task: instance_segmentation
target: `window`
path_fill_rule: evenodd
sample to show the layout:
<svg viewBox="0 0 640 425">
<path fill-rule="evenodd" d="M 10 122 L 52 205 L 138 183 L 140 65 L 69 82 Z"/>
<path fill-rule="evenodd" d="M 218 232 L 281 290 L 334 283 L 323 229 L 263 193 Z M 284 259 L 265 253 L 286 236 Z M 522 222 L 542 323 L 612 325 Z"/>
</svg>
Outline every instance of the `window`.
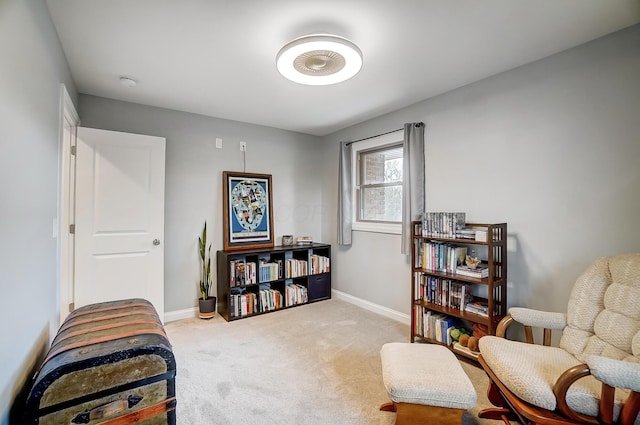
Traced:
<svg viewBox="0 0 640 425">
<path fill-rule="evenodd" d="M 402 209 L 403 159 L 402 130 L 381 136 L 355 143 L 352 150 L 354 166 L 354 211 L 353 230 L 359 230 L 388 233 L 401 233 Z"/>
</svg>

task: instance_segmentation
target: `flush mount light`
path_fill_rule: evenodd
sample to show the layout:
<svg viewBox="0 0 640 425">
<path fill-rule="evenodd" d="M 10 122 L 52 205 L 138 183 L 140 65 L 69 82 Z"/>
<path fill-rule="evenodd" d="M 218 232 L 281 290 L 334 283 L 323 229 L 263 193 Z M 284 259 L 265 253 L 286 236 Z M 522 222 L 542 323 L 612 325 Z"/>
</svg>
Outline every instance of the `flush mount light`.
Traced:
<svg viewBox="0 0 640 425">
<path fill-rule="evenodd" d="M 137 81 L 133 79 L 128 77 L 123 76 L 121 77 L 120 78 L 120 83 L 125 86 L 130 87 L 134 87 L 137 85 Z"/>
<path fill-rule="evenodd" d="M 328 85 L 338 83 L 346 80 L 357 74 L 361 68 L 363 62 L 362 53 L 358 47 L 350 41 L 342 37 L 325 34 L 316 34 L 301 37 L 293 40 L 287 44 L 278 52 L 276 60 L 279 72 L 288 79 L 297 83 L 308 85 Z"/>
</svg>

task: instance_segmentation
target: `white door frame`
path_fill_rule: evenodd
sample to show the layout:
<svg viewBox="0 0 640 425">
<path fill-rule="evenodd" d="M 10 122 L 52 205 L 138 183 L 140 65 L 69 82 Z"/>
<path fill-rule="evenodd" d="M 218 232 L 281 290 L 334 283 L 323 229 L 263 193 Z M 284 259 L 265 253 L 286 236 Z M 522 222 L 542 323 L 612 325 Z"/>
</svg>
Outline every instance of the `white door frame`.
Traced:
<svg viewBox="0 0 640 425">
<path fill-rule="evenodd" d="M 79 116 L 64 84 L 60 84 L 60 121 L 58 151 L 58 176 L 57 201 L 58 217 L 54 225 L 54 238 L 57 233 L 57 289 L 59 314 L 56 329 L 73 308 L 73 273 L 74 251 L 74 237 L 70 230 L 75 210 L 74 188 L 75 182 L 75 157 L 72 153 L 72 147 L 75 148 L 77 128 L 80 124 Z"/>
</svg>

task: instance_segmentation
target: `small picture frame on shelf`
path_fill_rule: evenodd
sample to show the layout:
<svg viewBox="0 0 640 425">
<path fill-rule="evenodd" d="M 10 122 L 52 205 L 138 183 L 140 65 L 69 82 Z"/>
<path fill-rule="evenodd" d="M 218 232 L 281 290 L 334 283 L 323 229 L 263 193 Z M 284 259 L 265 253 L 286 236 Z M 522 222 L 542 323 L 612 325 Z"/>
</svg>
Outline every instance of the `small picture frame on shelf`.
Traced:
<svg viewBox="0 0 640 425">
<path fill-rule="evenodd" d="M 293 239 L 293 235 L 283 235 L 282 238 L 282 245 L 285 246 L 292 246 L 294 242 Z"/>
<path fill-rule="evenodd" d="M 269 248 L 274 246 L 272 202 L 272 175 L 249 173 L 223 171 L 223 234 L 225 251 L 242 249 Z"/>
</svg>

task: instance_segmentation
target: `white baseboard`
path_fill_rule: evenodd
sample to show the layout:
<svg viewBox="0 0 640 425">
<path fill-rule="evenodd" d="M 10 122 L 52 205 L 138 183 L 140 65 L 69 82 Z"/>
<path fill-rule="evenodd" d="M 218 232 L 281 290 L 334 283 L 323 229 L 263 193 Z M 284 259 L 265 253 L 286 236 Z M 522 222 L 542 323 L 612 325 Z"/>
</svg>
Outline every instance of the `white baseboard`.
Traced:
<svg viewBox="0 0 640 425">
<path fill-rule="evenodd" d="M 191 308 L 169 312 L 165 312 L 164 317 L 164 323 L 168 323 L 174 321 L 190 318 L 197 317 L 198 313 L 198 309 L 195 307 Z"/>
<path fill-rule="evenodd" d="M 409 315 L 397 311 L 348 294 L 334 289 L 332 289 L 332 297 L 351 303 L 365 309 L 389 318 L 405 324 L 410 325 Z M 166 323 L 189 318 L 197 317 L 198 313 L 198 309 L 195 307 L 191 308 L 173 311 L 164 313 L 164 323 Z"/>
<path fill-rule="evenodd" d="M 383 316 L 387 317 L 407 325 L 410 325 L 410 319 L 408 315 L 374 303 L 362 299 L 334 289 L 332 289 L 332 296 L 336 298 L 350 303 Z"/>
</svg>

